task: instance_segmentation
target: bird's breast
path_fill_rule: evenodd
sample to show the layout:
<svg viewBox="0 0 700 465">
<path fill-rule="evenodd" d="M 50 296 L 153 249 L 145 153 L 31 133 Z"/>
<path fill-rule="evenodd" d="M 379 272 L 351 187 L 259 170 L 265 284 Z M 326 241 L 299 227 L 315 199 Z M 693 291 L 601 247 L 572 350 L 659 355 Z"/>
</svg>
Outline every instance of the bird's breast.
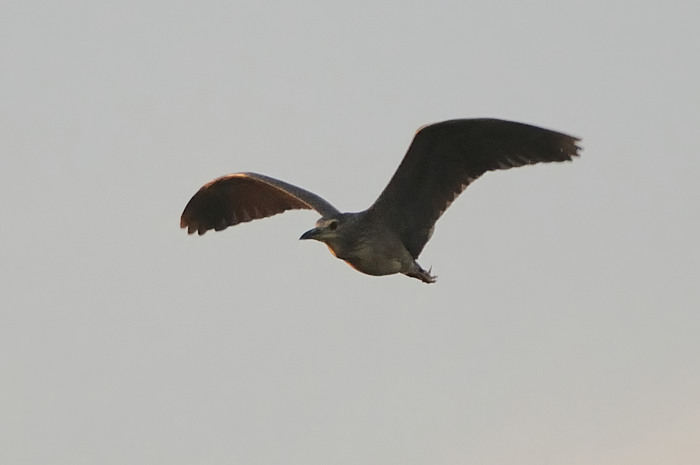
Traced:
<svg viewBox="0 0 700 465">
<path fill-rule="evenodd" d="M 329 245 L 330 251 L 338 258 L 343 260 L 357 270 L 365 274 L 377 276 L 388 275 L 402 272 L 410 268 L 413 262 L 413 258 L 402 243 L 394 241 L 384 241 L 370 238 L 361 240 L 349 247 L 343 250 L 334 249 Z"/>
</svg>

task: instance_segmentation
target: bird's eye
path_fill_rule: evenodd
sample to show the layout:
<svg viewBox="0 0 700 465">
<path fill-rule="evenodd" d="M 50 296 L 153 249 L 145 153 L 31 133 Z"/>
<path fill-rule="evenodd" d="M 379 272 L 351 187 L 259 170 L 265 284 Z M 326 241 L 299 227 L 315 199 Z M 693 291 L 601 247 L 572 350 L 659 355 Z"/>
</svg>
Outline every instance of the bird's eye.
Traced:
<svg viewBox="0 0 700 465">
<path fill-rule="evenodd" d="M 337 229 L 338 226 L 338 222 L 336 221 L 334 221 L 330 223 L 328 227 L 329 227 L 329 229 L 333 231 Z"/>
</svg>

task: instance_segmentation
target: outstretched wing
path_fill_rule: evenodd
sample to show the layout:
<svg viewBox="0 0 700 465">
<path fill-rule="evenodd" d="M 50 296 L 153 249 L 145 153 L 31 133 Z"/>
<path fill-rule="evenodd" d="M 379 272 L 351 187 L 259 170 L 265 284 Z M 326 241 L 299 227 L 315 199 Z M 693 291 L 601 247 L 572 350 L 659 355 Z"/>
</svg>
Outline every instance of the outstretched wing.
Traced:
<svg viewBox="0 0 700 465">
<path fill-rule="evenodd" d="M 441 122 L 421 128 L 416 134 L 403 160 L 387 186 L 367 213 L 388 226 L 397 233 L 413 256 L 417 258 L 431 235 L 434 224 L 454 200 L 469 184 L 487 171 L 504 169 L 543 162 L 557 162 L 570 160 L 579 154 L 578 138 L 557 132 L 525 124 L 493 119 L 463 119 Z"/>
<path fill-rule="evenodd" d="M 200 235 L 211 229 L 218 231 L 240 223 L 271 216 L 292 209 L 314 209 L 324 216 L 336 215 L 339 211 L 320 196 L 298 187 L 270 177 L 254 173 L 235 173 L 218 178 L 204 185 L 190 200 L 183 211 L 180 224 L 181 228 L 187 228 L 190 235 L 196 231 Z"/>
</svg>

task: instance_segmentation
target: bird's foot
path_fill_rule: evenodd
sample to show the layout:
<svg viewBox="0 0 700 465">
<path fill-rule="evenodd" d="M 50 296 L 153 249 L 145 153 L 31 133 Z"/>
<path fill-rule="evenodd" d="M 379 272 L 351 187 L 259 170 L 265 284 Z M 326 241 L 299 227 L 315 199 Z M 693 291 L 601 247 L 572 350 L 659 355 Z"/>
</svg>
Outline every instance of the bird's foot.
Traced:
<svg viewBox="0 0 700 465">
<path fill-rule="evenodd" d="M 418 266 L 418 270 L 406 273 L 407 276 L 415 278 L 420 280 L 425 283 L 435 283 L 437 279 L 437 275 L 431 275 L 432 267 L 427 271 Z"/>
</svg>

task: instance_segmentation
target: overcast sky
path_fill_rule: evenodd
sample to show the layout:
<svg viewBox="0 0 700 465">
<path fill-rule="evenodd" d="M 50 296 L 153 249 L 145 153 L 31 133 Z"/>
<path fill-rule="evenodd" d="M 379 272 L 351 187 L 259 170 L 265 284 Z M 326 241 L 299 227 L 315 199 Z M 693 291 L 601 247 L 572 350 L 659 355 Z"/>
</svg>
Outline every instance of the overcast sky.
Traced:
<svg viewBox="0 0 700 465">
<path fill-rule="evenodd" d="M 351 2 L 9 1 L 0 5 L 0 191 L 3 222 L 0 245 L 0 461 L 4 464 L 301 464 L 533 464 L 695 465 L 700 462 L 700 109 L 699 3 L 690 1 L 548 1 Z M 527 122 L 582 137 L 583 155 L 572 163 L 541 165 L 488 174 L 469 187 L 444 215 L 419 261 L 440 277 L 433 286 L 399 275 L 379 278 L 362 275 L 331 256 L 322 244 L 297 239 L 319 218 L 315 212 L 291 212 L 197 238 L 179 229 L 179 216 L 189 198 L 204 182 L 233 171 L 257 171 L 315 190 L 345 212 L 366 209 L 386 184 L 419 126 L 445 119 L 488 116 Z"/>
</svg>

